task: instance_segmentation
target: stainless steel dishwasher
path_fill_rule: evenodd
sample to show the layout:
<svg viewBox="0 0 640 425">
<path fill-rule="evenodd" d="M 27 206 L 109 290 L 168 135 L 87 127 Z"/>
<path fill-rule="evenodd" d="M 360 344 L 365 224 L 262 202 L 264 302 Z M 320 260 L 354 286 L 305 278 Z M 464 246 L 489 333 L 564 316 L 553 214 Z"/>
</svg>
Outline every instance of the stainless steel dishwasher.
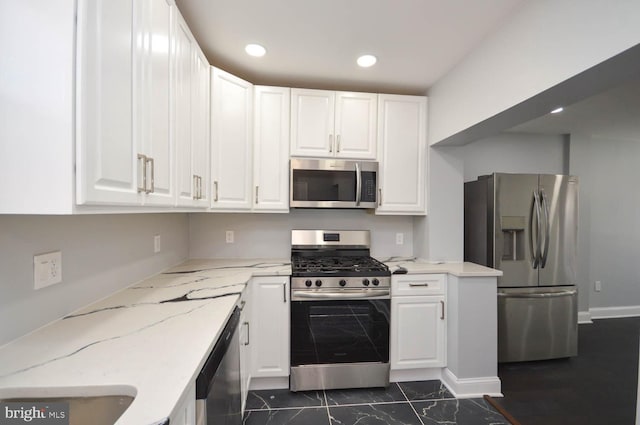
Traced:
<svg viewBox="0 0 640 425">
<path fill-rule="evenodd" d="M 242 423 L 240 365 L 238 324 L 240 320 L 240 309 L 236 307 L 203 367 L 196 380 L 196 425 L 238 425 Z"/>
</svg>

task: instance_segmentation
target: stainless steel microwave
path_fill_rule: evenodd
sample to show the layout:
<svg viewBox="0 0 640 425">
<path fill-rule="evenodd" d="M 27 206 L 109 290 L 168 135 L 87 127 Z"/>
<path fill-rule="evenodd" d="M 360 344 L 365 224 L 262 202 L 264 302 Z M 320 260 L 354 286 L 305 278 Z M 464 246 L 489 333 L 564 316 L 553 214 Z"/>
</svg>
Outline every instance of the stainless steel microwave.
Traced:
<svg viewBox="0 0 640 425">
<path fill-rule="evenodd" d="M 369 161 L 357 161 L 326 159 L 292 158 L 290 162 L 290 207 L 295 208 L 375 208 L 377 200 L 377 183 L 378 163 Z"/>
</svg>

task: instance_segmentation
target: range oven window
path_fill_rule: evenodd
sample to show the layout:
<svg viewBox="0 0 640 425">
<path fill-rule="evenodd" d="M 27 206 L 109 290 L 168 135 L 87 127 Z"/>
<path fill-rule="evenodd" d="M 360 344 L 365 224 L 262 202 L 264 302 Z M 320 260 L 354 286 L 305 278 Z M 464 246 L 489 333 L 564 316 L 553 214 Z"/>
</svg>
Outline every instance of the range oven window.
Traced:
<svg viewBox="0 0 640 425">
<path fill-rule="evenodd" d="M 314 364 L 327 364 L 369 362 L 378 362 L 387 363 L 389 359 L 389 333 L 390 299 L 377 299 L 375 300 L 334 300 L 292 301 L 291 306 L 291 366 Z"/>
</svg>

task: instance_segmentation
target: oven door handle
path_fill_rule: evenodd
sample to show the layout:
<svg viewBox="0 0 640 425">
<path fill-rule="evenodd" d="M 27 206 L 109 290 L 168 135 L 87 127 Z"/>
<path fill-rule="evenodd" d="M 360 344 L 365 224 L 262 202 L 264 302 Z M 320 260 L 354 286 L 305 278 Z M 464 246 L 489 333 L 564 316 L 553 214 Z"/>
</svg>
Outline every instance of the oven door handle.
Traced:
<svg viewBox="0 0 640 425">
<path fill-rule="evenodd" d="M 292 291 L 292 301 L 299 301 L 325 299 L 386 299 L 390 298 L 390 290 L 386 289 L 374 290 L 376 289 L 369 289 L 371 290 L 348 292 L 344 291 L 336 292 L 326 292 L 298 290 Z"/>
</svg>

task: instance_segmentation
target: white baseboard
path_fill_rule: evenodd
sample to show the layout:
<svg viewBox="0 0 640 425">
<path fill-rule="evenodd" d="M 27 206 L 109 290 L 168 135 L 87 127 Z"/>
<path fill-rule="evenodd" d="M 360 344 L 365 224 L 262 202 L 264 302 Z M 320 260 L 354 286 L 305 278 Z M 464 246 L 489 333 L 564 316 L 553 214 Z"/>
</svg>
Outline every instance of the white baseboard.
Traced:
<svg viewBox="0 0 640 425">
<path fill-rule="evenodd" d="M 282 389 L 289 389 L 289 377 L 287 376 L 285 377 L 252 378 L 249 385 L 249 390 L 259 390 Z"/>
<path fill-rule="evenodd" d="M 426 369 L 422 369 L 390 370 L 390 382 L 406 382 L 411 381 L 434 380 L 441 380 L 442 376 L 442 368 L 430 368 Z"/>
<path fill-rule="evenodd" d="M 622 307 L 612 307 L 594 308 L 590 308 L 589 312 L 592 319 L 618 318 L 631 317 L 635 317 L 640 316 L 640 306 L 624 306 Z"/>
<path fill-rule="evenodd" d="M 578 323 L 581 324 L 589 324 L 593 323 L 591 319 L 592 319 L 590 311 L 579 311 L 578 314 Z"/>
<path fill-rule="evenodd" d="M 501 382 L 498 376 L 483 377 L 477 378 L 459 378 L 446 367 L 442 374 L 442 381 L 452 394 L 457 398 L 481 398 L 485 395 L 496 397 L 503 397 L 501 390 Z"/>
</svg>

